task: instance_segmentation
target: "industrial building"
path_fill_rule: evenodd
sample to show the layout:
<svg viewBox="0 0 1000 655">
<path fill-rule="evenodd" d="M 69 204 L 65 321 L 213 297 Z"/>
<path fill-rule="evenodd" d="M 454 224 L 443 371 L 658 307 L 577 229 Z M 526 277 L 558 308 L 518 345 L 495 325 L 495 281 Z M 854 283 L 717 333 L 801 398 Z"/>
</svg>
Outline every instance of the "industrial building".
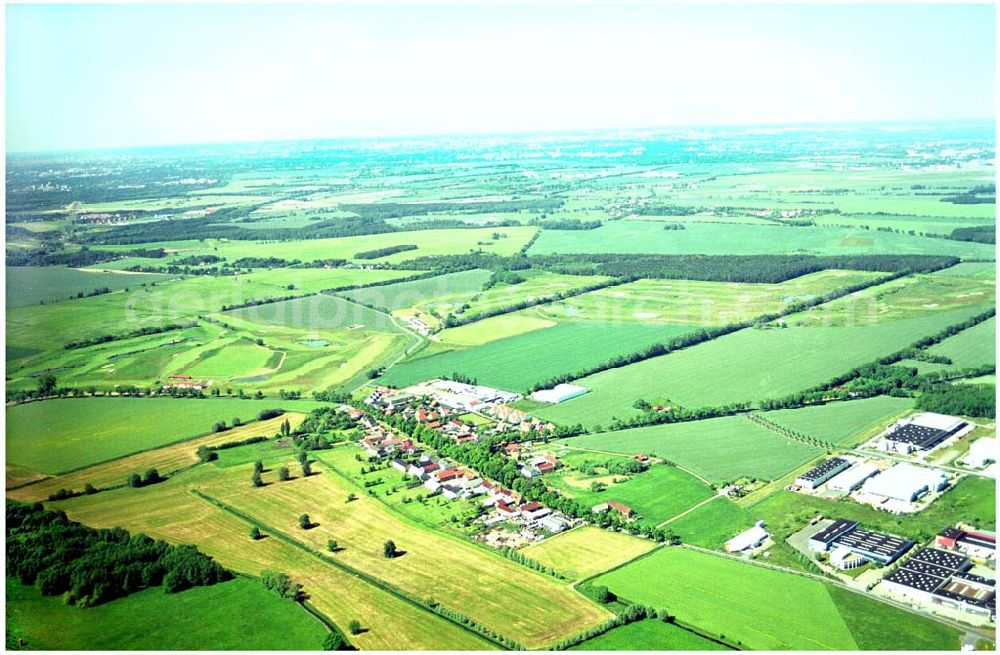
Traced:
<svg viewBox="0 0 1000 655">
<path fill-rule="evenodd" d="M 568 384 L 558 384 L 554 388 L 536 391 L 530 396 L 533 400 L 555 404 L 560 403 L 575 397 L 581 396 L 589 391 L 586 387 Z"/>
<path fill-rule="evenodd" d="M 863 529 L 857 521 L 840 518 L 811 537 L 809 541 L 809 549 L 822 553 L 834 549 L 830 562 L 839 568 L 852 568 L 862 565 L 846 555 L 853 554 L 865 560 L 887 565 L 897 560 L 914 546 L 915 542 L 895 536 Z M 841 566 L 841 564 L 850 564 L 850 566 Z M 833 561 L 836 554 L 838 561 Z"/>
<path fill-rule="evenodd" d="M 851 467 L 838 474 L 829 480 L 827 484 L 827 488 L 832 491 L 849 493 L 857 489 L 869 478 L 879 473 L 880 469 L 876 465 L 869 462 L 863 462 Z"/>
<path fill-rule="evenodd" d="M 996 546 L 996 534 L 988 532 L 969 529 L 960 526 L 946 528 L 937 534 L 936 543 L 939 547 L 960 552 L 975 560 L 983 562 L 990 562 L 995 560 Z"/>
<path fill-rule="evenodd" d="M 906 463 L 900 463 L 864 482 L 861 491 L 864 500 L 889 511 L 897 512 L 911 510 L 911 503 L 930 491 L 939 491 L 948 485 L 947 477 L 939 471 Z"/>
<path fill-rule="evenodd" d="M 884 437 L 887 449 L 905 453 L 910 453 L 918 450 L 923 451 L 932 449 L 951 437 L 961 432 L 970 426 L 966 421 L 956 417 L 933 413 L 921 413 L 913 417 L 897 421 L 886 433 Z"/>
<path fill-rule="evenodd" d="M 901 567 L 884 578 L 879 588 L 926 604 L 956 609 L 982 616 L 995 617 L 995 580 L 969 573 L 972 564 L 967 557 L 956 553 L 930 548 L 923 548 L 906 561 Z"/>
<path fill-rule="evenodd" d="M 850 467 L 851 463 L 847 460 L 838 457 L 834 457 L 823 462 L 817 466 L 799 476 L 795 481 L 795 485 L 803 488 L 812 490 L 818 487 L 834 476 Z"/>
<path fill-rule="evenodd" d="M 759 547 L 766 541 L 769 536 L 768 532 L 764 528 L 764 521 L 758 521 L 753 527 L 737 535 L 725 543 L 725 548 L 727 552 L 740 552 Z"/>
<path fill-rule="evenodd" d="M 985 437 L 976 440 L 970 446 L 968 453 L 963 460 L 965 465 L 971 468 L 984 468 L 989 464 L 996 461 L 996 439 L 991 437 Z"/>
</svg>

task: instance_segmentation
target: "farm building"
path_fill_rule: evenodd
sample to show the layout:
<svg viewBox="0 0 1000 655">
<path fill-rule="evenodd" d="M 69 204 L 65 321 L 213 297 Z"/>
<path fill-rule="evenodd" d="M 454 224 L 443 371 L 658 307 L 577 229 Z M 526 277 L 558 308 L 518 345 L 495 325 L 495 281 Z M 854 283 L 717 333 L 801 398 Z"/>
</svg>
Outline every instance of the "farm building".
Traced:
<svg viewBox="0 0 1000 655">
<path fill-rule="evenodd" d="M 832 478 L 828 481 L 827 486 L 828 490 L 848 493 L 853 491 L 858 488 L 869 478 L 878 473 L 880 469 L 874 464 L 867 462 L 861 462 L 843 471 Z"/>
<path fill-rule="evenodd" d="M 995 581 L 970 573 L 971 563 L 966 557 L 955 553 L 929 548 L 923 548 L 906 561 L 902 567 L 884 577 L 879 588 L 926 604 L 956 609 L 982 616 L 995 617 Z"/>
<path fill-rule="evenodd" d="M 831 549 L 849 552 L 865 560 L 887 565 L 897 560 L 914 546 L 915 542 L 891 535 L 862 529 L 857 521 L 840 518 L 821 530 L 810 538 L 809 547 L 815 551 L 824 552 Z M 837 565 L 831 553 L 831 563 L 840 568 L 854 568 Z M 847 563 L 846 553 L 840 556 L 842 563 Z"/>
<path fill-rule="evenodd" d="M 962 527 L 949 527 L 938 533 L 936 537 L 936 543 L 939 547 L 960 552 L 975 560 L 986 562 L 994 560 L 996 551 L 996 535 L 985 531 L 967 530 Z"/>
<path fill-rule="evenodd" d="M 554 515 L 550 515 L 544 517 L 538 521 L 538 526 L 553 533 L 559 533 L 566 529 L 570 525 L 567 521 L 561 517 Z"/>
<path fill-rule="evenodd" d="M 531 396 L 533 400 L 555 404 L 560 403 L 575 397 L 581 396 L 589 391 L 587 388 L 575 385 L 567 384 L 560 384 L 551 389 L 540 390 L 535 392 Z"/>
<path fill-rule="evenodd" d="M 626 517 L 631 517 L 634 515 L 634 511 L 632 508 L 621 503 L 613 500 L 607 502 L 608 508 L 616 511 L 622 515 Z"/>
<path fill-rule="evenodd" d="M 989 464 L 996 461 L 996 438 L 986 437 L 975 440 L 970 446 L 969 451 L 964 460 L 965 465 L 974 468 L 984 468 Z"/>
<path fill-rule="evenodd" d="M 968 423 L 956 417 L 933 413 L 921 413 L 913 417 L 897 421 L 887 432 L 884 437 L 886 449 L 904 453 L 929 450 L 934 448 L 949 438 L 972 428 Z"/>
<path fill-rule="evenodd" d="M 881 505 L 890 510 L 909 510 L 911 503 L 928 492 L 944 489 L 948 483 L 947 477 L 938 471 L 905 463 L 899 463 L 882 473 L 867 480 L 862 487 L 862 494 L 866 501 Z"/>
<path fill-rule="evenodd" d="M 606 503 L 595 504 L 591 509 L 592 513 L 597 514 L 603 514 L 609 510 L 609 505 Z"/>
<path fill-rule="evenodd" d="M 766 541 L 769 536 L 768 532 L 763 527 L 763 521 L 758 521 L 753 527 L 737 535 L 725 543 L 725 548 L 727 552 L 740 552 L 759 547 Z"/>
<path fill-rule="evenodd" d="M 838 457 L 834 457 L 823 462 L 812 469 L 804 473 L 795 480 L 795 484 L 800 487 L 811 490 L 815 489 L 837 474 L 849 468 L 851 465 L 850 461 Z"/>
</svg>

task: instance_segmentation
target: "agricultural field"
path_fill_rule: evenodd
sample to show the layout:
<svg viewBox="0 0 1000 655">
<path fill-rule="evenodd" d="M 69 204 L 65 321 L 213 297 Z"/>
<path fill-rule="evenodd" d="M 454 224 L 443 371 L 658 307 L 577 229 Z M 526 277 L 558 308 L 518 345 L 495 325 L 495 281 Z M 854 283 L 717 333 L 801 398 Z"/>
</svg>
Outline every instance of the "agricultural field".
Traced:
<svg viewBox="0 0 1000 655">
<path fill-rule="evenodd" d="M 256 581 L 240 578 L 208 587 L 198 587 L 175 594 L 165 594 L 162 589 L 152 588 L 94 608 L 82 609 L 66 605 L 59 597 L 43 596 L 33 587 L 27 587 L 7 578 L 7 616 L 8 642 L 22 638 L 26 647 L 35 650 L 160 650 L 168 643 L 173 649 L 202 650 L 208 647 L 221 650 L 242 650 L 246 648 L 248 636 L 252 634 L 254 646 L 271 650 L 319 650 L 327 629 L 298 606 L 267 590 Z"/>
<path fill-rule="evenodd" d="M 806 229 L 781 225 L 768 226 L 737 224 L 687 223 L 684 230 L 665 230 L 658 223 L 646 221 L 619 221 L 606 224 L 597 229 L 582 231 L 544 231 L 528 252 L 530 256 L 563 253 L 624 253 L 689 254 L 801 254 L 828 255 L 867 254 L 882 252 L 901 254 L 942 254 L 970 258 L 992 258 L 994 249 L 988 244 L 972 243 L 895 233 L 836 227 L 815 227 Z"/>
<path fill-rule="evenodd" d="M 246 422 L 253 421 L 261 410 L 279 407 L 289 410 L 310 409 L 320 405 L 312 401 L 212 399 L 203 400 L 140 398 L 86 398 L 49 400 L 10 407 L 7 413 L 7 452 L 8 462 L 49 474 L 62 473 L 210 433 L 215 422 L 224 421 L 230 426 L 235 416 Z"/>
<path fill-rule="evenodd" d="M 721 551 L 726 541 L 749 528 L 757 521 L 751 514 L 727 498 L 719 497 L 695 508 L 676 519 L 667 523 L 665 527 L 679 536 L 683 543 Z"/>
<path fill-rule="evenodd" d="M 656 463 L 640 473 L 613 473 L 608 468 L 611 463 L 629 459 L 588 452 L 570 450 L 568 455 L 562 458 L 564 465 L 562 469 L 548 475 L 546 481 L 566 496 L 575 499 L 586 507 L 590 507 L 615 500 L 635 510 L 642 525 L 656 526 L 677 516 L 706 499 L 711 498 L 714 492 L 703 481 L 676 467 Z"/>
<path fill-rule="evenodd" d="M 996 321 L 994 317 L 943 341 L 927 349 L 928 354 L 947 357 L 952 360 L 951 366 L 960 369 L 991 365 L 995 366 L 996 360 Z"/>
<path fill-rule="evenodd" d="M 342 292 L 341 296 L 361 304 L 379 307 L 387 311 L 393 311 L 431 302 L 437 303 L 439 298 L 457 295 L 475 294 L 480 291 L 485 283 L 490 279 L 491 273 L 485 270 L 474 269 L 467 271 L 453 273 L 407 282 Z"/>
<path fill-rule="evenodd" d="M 886 428 L 896 419 L 913 408 L 912 399 L 885 396 L 846 402 L 837 402 L 816 406 L 766 412 L 760 414 L 766 419 L 781 426 L 805 435 L 840 445 L 853 445 L 861 442 Z"/>
<path fill-rule="evenodd" d="M 521 550 L 524 555 L 570 578 L 582 579 L 621 565 L 652 550 L 655 546 L 647 540 L 640 539 L 591 526 L 584 526 L 549 538 L 541 543 L 530 545 Z"/>
<path fill-rule="evenodd" d="M 532 385 L 561 374 L 569 374 L 586 367 L 602 363 L 614 357 L 641 350 L 656 343 L 664 342 L 691 330 L 691 326 L 678 326 L 635 323 L 627 324 L 572 322 L 532 331 L 470 348 L 424 355 L 393 367 L 382 379 L 386 383 L 400 387 L 457 372 L 475 379 L 482 384 L 518 392 L 527 391 Z"/>
<path fill-rule="evenodd" d="M 899 611 L 850 592 L 850 596 L 834 595 L 831 587 L 818 581 L 733 561 L 725 558 L 679 548 L 666 548 L 596 579 L 593 583 L 605 585 L 620 597 L 649 605 L 673 608 L 679 621 L 742 647 L 752 649 L 850 650 L 871 647 L 870 618 L 862 625 L 859 610 L 886 620 L 894 618 Z M 891 644 L 914 649 L 955 649 L 959 635 L 958 631 L 909 615 L 919 631 L 906 633 L 895 632 Z"/>
<path fill-rule="evenodd" d="M 345 328 L 366 329 L 383 332 L 398 332 L 402 330 L 385 314 L 335 296 L 319 294 L 296 299 L 237 309 L 221 314 L 225 317 L 233 316 L 247 321 L 296 329 L 312 330 Z"/>
<path fill-rule="evenodd" d="M 154 274 L 109 273 L 86 270 L 55 267 L 6 267 L 6 307 L 11 308 L 42 304 L 55 301 L 62 301 L 74 298 L 81 294 L 85 296 L 96 291 L 106 289 L 112 291 L 125 290 L 152 282 L 161 282 L 171 278 L 169 276 Z"/>
<path fill-rule="evenodd" d="M 823 452 L 819 448 L 783 437 L 742 417 L 735 416 L 591 434 L 560 440 L 569 450 L 625 455 L 640 453 L 664 458 L 715 483 L 720 483 L 746 476 L 774 480 Z"/>
<path fill-rule="evenodd" d="M 926 317 L 883 321 L 870 325 L 745 329 L 686 349 L 578 379 L 573 383 L 591 389 L 586 395 L 534 411 L 540 417 L 558 423 L 582 423 L 586 426 L 605 425 L 615 417 L 625 418 L 638 413 L 631 405 L 640 398 L 655 404 L 678 404 L 689 407 L 714 406 L 737 402 L 753 402 L 781 397 L 825 382 L 855 367 L 896 351 L 901 347 L 974 315 L 982 306 L 930 313 Z"/>
</svg>

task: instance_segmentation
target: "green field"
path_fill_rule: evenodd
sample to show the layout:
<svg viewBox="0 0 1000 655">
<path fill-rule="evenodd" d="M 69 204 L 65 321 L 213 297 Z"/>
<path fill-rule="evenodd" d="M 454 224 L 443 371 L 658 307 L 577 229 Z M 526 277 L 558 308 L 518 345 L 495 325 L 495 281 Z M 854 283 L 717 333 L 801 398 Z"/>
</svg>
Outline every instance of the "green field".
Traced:
<svg viewBox="0 0 1000 655">
<path fill-rule="evenodd" d="M 644 620 L 615 628 L 604 634 L 585 641 L 569 650 L 601 651 L 636 650 L 638 646 L 647 651 L 673 651 L 677 650 L 692 651 L 729 650 L 725 646 L 700 636 L 695 633 L 671 624 L 656 620 Z"/>
<path fill-rule="evenodd" d="M 569 373 L 606 361 L 616 356 L 641 350 L 655 343 L 663 342 L 691 330 L 689 326 L 573 322 L 537 330 L 470 348 L 421 357 L 395 366 L 382 377 L 385 383 L 397 386 L 405 386 L 417 382 L 458 372 L 476 379 L 479 383 L 513 391 L 525 391 L 532 385 L 557 375 Z"/>
<path fill-rule="evenodd" d="M 264 285 L 278 287 L 288 292 L 318 292 L 330 289 L 353 285 L 368 285 L 413 275 L 416 271 L 387 270 L 383 269 L 335 268 L 301 268 L 289 269 L 280 269 L 258 270 L 252 273 L 240 276 L 245 280 Z"/>
<path fill-rule="evenodd" d="M 863 326 L 793 327 L 781 329 L 745 329 L 683 350 L 579 379 L 573 382 L 590 389 L 590 393 L 535 412 L 540 417 L 558 423 L 606 424 L 615 416 L 623 418 L 639 413 L 631 405 L 640 398 L 652 403 L 675 403 L 690 407 L 715 406 L 736 402 L 753 402 L 782 396 L 820 384 L 859 365 L 866 363 L 977 313 L 981 305 L 964 309 L 930 314 L 924 318 L 885 321 Z"/>
<path fill-rule="evenodd" d="M 245 423 L 255 419 L 259 410 L 279 407 L 289 410 L 306 410 L 322 405 L 314 401 L 214 399 L 195 400 L 162 398 L 86 398 L 49 400 L 8 407 L 6 423 L 7 462 L 45 473 L 54 474 L 109 460 L 210 432 L 214 423 L 221 420 L 230 425 L 233 417 L 240 417 Z"/>
<path fill-rule="evenodd" d="M 116 290 L 139 287 L 150 282 L 161 282 L 171 279 L 167 276 L 156 274 L 132 274 L 100 272 L 83 269 L 74 269 L 58 267 L 8 267 L 6 269 L 6 306 L 10 308 L 34 305 L 73 298 L 80 292 L 86 294 L 101 287 Z"/>
<path fill-rule="evenodd" d="M 769 226 L 731 224 L 689 223 L 684 230 L 668 231 L 652 221 L 619 221 L 606 224 L 597 229 L 580 231 L 544 231 L 528 252 L 532 255 L 563 253 L 637 253 L 678 254 L 812 254 L 820 255 L 863 254 L 886 252 L 901 254 L 946 254 L 969 258 L 992 258 L 994 249 L 990 244 L 971 243 L 893 233 L 844 228 L 803 228 L 773 225 Z"/>
<path fill-rule="evenodd" d="M 847 650 L 884 647 L 891 643 L 895 649 L 956 649 L 959 632 L 847 591 L 837 595 L 829 586 L 818 581 L 680 548 L 665 548 L 596 579 L 593 583 L 605 585 L 622 598 L 656 607 L 665 607 L 682 622 L 714 635 L 725 635 L 726 639 L 748 649 Z M 907 617 L 900 624 L 893 622 L 903 614 Z M 902 630 L 901 625 L 912 626 L 913 630 Z"/>
<path fill-rule="evenodd" d="M 586 435 L 559 441 L 571 449 L 584 449 L 628 455 L 644 453 L 664 458 L 690 470 L 716 483 L 731 481 L 743 476 L 774 480 L 823 452 L 818 448 L 785 438 L 742 417 L 736 416 L 663 425 Z"/>
<path fill-rule="evenodd" d="M 559 490 L 562 494 L 575 499 L 586 507 L 615 500 L 634 509 L 643 524 L 654 526 L 677 515 L 705 499 L 711 497 L 714 493 L 708 485 L 678 468 L 664 465 L 654 465 L 640 473 L 628 475 L 611 475 L 602 464 L 613 458 L 595 453 L 574 452 L 563 459 L 564 468 L 546 476 L 544 480 Z M 593 491 L 590 485 L 595 482 L 604 483 L 607 488 L 602 491 Z M 590 474 L 581 472 L 579 468 L 595 471 Z"/>
<path fill-rule="evenodd" d="M 363 304 L 376 306 L 391 311 L 407 308 L 434 298 L 456 294 L 474 293 L 480 291 L 491 275 L 489 271 L 474 269 L 407 282 L 341 292 L 341 296 Z"/>
<path fill-rule="evenodd" d="M 772 422 L 805 435 L 837 444 L 849 444 L 857 441 L 857 437 L 866 436 L 878 426 L 877 432 L 886 427 L 898 416 L 913 407 L 913 399 L 885 396 L 846 402 L 833 402 L 818 406 L 763 412 L 762 416 Z"/>
<path fill-rule="evenodd" d="M 970 368 L 996 364 L 996 319 L 992 318 L 947 339 L 929 348 L 928 352 L 933 355 L 945 356 L 952 360 L 952 368 Z"/>
<path fill-rule="evenodd" d="M 721 550 L 726 541 L 751 527 L 757 521 L 752 515 L 731 501 L 725 498 L 718 498 L 669 523 L 665 527 L 680 536 L 682 542 L 702 547 Z"/>
<path fill-rule="evenodd" d="M 85 609 L 65 605 L 60 597 L 43 597 L 35 589 L 8 578 L 6 587 L 7 641 L 8 647 L 18 639 L 24 639 L 23 649 L 41 650 L 320 650 L 327 628 L 294 603 L 281 598 L 255 581 L 241 578 L 207 587 L 196 587 L 180 593 L 166 594 L 162 588 L 151 588 L 105 604 Z"/>
<path fill-rule="evenodd" d="M 600 573 L 629 561 L 657 547 L 655 543 L 649 540 L 589 525 L 585 525 L 548 538 L 541 542 L 528 545 L 519 551 L 529 558 L 553 569 L 568 578 L 582 579 Z"/>
</svg>

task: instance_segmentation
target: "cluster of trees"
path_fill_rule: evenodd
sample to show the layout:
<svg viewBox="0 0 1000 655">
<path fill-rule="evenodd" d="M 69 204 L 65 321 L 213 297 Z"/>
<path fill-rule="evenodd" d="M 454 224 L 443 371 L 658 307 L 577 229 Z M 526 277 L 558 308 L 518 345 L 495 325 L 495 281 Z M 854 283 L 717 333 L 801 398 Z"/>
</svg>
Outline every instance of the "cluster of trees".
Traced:
<svg viewBox="0 0 1000 655">
<path fill-rule="evenodd" d="M 949 238 L 954 240 L 992 244 L 996 243 L 996 225 L 983 225 L 985 226 L 962 227 L 954 229 L 951 233 Z"/>
<path fill-rule="evenodd" d="M 983 384 L 963 384 L 959 385 L 945 384 L 933 388 L 920 394 L 917 398 L 916 404 L 918 408 L 929 411 L 946 414 L 987 418 L 995 418 L 996 408 L 996 390 L 995 385 Z"/>
<path fill-rule="evenodd" d="M 547 219 L 545 220 L 535 219 L 530 222 L 531 225 L 539 226 L 543 229 L 554 230 L 590 230 L 599 228 L 603 223 L 599 220 L 586 221 L 578 219 L 570 219 Z"/>
<path fill-rule="evenodd" d="M 493 271 L 490 278 L 483 286 L 483 292 L 501 284 L 508 285 L 516 285 L 524 282 L 526 278 L 513 271 Z"/>
<path fill-rule="evenodd" d="M 750 405 L 746 403 L 733 403 L 714 407 L 690 408 L 677 407 L 662 411 L 647 411 L 635 416 L 623 419 L 614 417 L 607 428 L 612 431 L 655 425 L 702 420 L 706 419 L 732 415 L 747 411 Z"/>
<path fill-rule="evenodd" d="M 137 473 L 132 473 L 127 480 L 127 486 L 131 488 L 138 488 L 148 486 L 162 482 L 167 479 L 159 474 L 157 468 L 150 468 L 141 476 Z"/>
<path fill-rule="evenodd" d="M 368 260 L 377 259 L 395 254 L 412 250 L 416 250 L 418 246 L 414 244 L 401 244 L 382 248 L 363 251 L 354 254 L 354 258 Z"/>
<path fill-rule="evenodd" d="M 509 637 L 504 636 L 458 612 L 448 609 L 432 598 L 424 600 L 424 605 L 434 612 L 457 624 L 472 630 L 501 646 L 506 650 L 525 650 L 524 646 Z"/>
<path fill-rule="evenodd" d="M 664 223 L 663 229 L 667 231 L 672 231 L 685 230 L 686 226 L 682 223 Z"/>
<path fill-rule="evenodd" d="M 514 213 L 524 211 L 550 212 L 563 206 L 565 201 L 559 198 L 532 199 L 501 201 L 483 201 L 456 203 L 450 202 L 341 204 L 340 209 L 371 219 L 391 219 L 425 215 L 435 213 L 463 214 L 502 213 Z M 406 229 L 413 229 L 415 224 L 408 224 Z M 511 221 L 511 225 L 517 225 L 517 221 Z"/>
<path fill-rule="evenodd" d="M 236 309 L 251 307 L 281 302 L 303 297 L 310 294 L 290 294 L 288 295 L 264 299 L 249 299 L 241 303 L 237 303 L 229 305 L 222 305 L 219 311 L 228 311 Z"/>
<path fill-rule="evenodd" d="M 64 349 L 69 350 L 82 348 L 114 341 L 163 333 L 176 330 L 184 329 L 196 326 L 197 322 L 191 322 L 187 323 L 175 323 L 158 326 L 149 326 L 135 329 L 128 332 L 116 334 L 106 334 L 76 341 L 72 341 L 64 344 Z"/>
<path fill-rule="evenodd" d="M 286 573 L 270 570 L 262 570 L 260 579 L 263 586 L 267 589 L 279 595 L 280 597 L 289 599 L 297 602 L 304 599 L 304 595 L 302 589 L 303 585 L 293 582 Z"/>
<path fill-rule="evenodd" d="M 69 520 L 63 512 L 45 510 L 41 504 L 28 505 L 8 500 L 6 510 L 6 552 L 7 574 L 16 577 L 22 584 L 33 585 L 44 595 L 63 594 L 67 603 L 87 607 L 110 601 L 150 587 L 162 586 L 168 594 L 196 586 L 212 585 L 232 578 L 233 574 L 192 546 L 173 546 L 141 534 L 132 535 L 123 529 L 97 530 Z"/>
<path fill-rule="evenodd" d="M 673 205 L 669 204 L 647 203 L 647 204 L 631 208 L 631 214 L 639 216 L 687 216 L 696 214 L 704 210 L 703 208 L 688 206 Z"/>
<path fill-rule="evenodd" d="M 835 447 L 835 444 L 818 438 L 809 436 L 802 433 L 777 424 L 756 413 L 749 413 L 745 415 L 747 419 L 783 436 L 791 440 L 798 441 L 810 445 L 832 451 Z"/>
<path fill-rule="evenodd" d="M 987 185 L 980 185 L 954 196 L 941 197 L 941 201 L 956 204 L 995 204 L 995 188 Z"/>
</svg>

